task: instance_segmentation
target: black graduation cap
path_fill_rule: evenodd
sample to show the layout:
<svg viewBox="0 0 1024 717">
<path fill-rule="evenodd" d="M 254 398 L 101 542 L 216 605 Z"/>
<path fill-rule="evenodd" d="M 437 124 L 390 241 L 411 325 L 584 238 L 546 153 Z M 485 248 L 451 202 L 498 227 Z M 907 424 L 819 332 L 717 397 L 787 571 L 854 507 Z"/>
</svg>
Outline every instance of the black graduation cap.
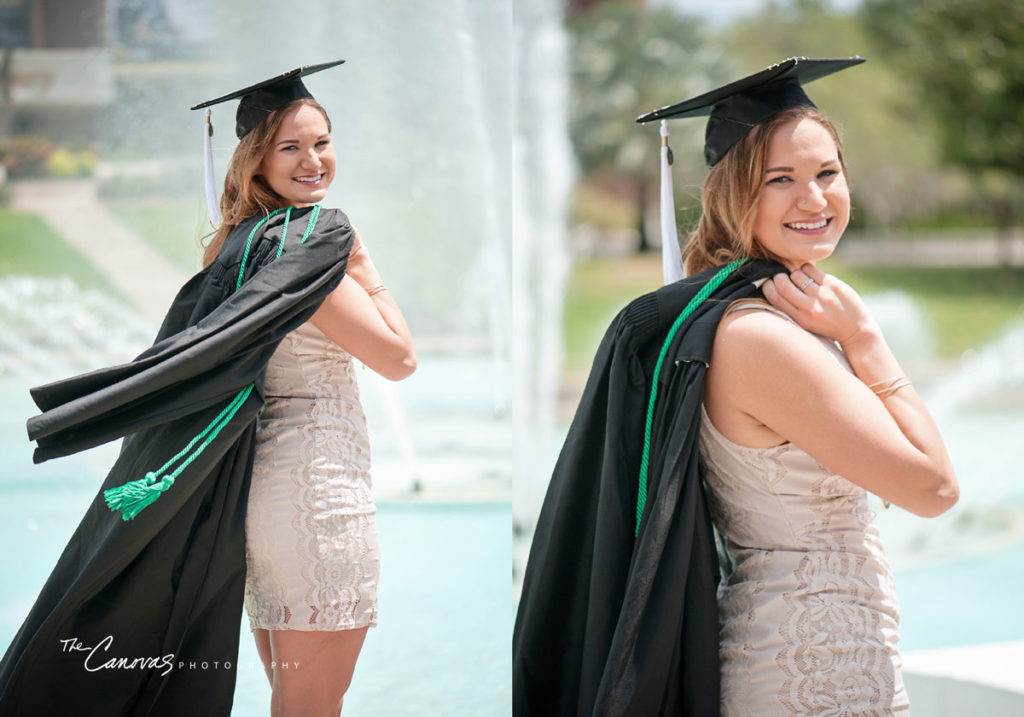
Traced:
<svg viewBox="0 0 1024 717">
<path fill-rule="evenodd" d="M 271 78 L 219 97 L 193 105 L 192 110 L 200 109 L 231 100 L 241 99 L 236 112 L 236 135 L 240 140 L 251 131 L 268 114 L 294 100 L 313 97 L 300 79 L 305 76 L 342 64 L 344 59 L 298 67 Z M 213 165 L 210 113 L 208 108 L 206 115 L 206 126 L 203 132 L 205 189 L 208 215 L 213 226 L 219 224 L 222 218 L 220 212 Z"/>
<path fill-rule="evenodd" d="M 705 139 L 705 157 L 708 167 L 714 166 L 748 129 L 769 119 L 785 109 L 802 105 L 815 106 L 804 92 L 801 85 L 864 62 L 864 58 L 857 56 L 849 58 L 790 58 L 756 73 L 680 103 L 655 110 L 639 117 L 636 121 L 641 123 L 659 119 L 709 116 Z"/>
<path fill-rule="evenodd" d="M 313 97 L 300 78 L 343 63 L 344 59 L 329 62 L 298 67 L 271 78 L 211 100 L 199 103 L 190 108 L 194 110 L 207 107 L 227 101 L 241 98 L 236 114 L 236 134 L 239 140 L 255 127 L 266 115 L 296 99 Z"/>
</svg>

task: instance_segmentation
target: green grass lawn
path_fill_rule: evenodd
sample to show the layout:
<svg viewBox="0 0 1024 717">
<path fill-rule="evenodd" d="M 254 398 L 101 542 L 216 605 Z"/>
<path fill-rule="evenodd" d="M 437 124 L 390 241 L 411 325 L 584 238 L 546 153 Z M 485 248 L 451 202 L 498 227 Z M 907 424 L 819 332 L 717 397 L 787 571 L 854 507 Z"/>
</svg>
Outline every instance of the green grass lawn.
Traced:
<svg viewBox="0 0 1024 717">
<path fill-rule="evenodd" d="M 913 268 L 909 269 L 846 267 L 833 259 L 822 264 L 823 269 L 838 276 L 863 294 L 891 290 L 902 290 L 918 302 L 934 334 L 938 358 L 955 358 L 968 349 L 977 348 L 996 338 L 1014 318 L 1024 318 L 1024 273 L 1018 269 L 990 268 L 937 269 Z M 566 344 L 566 370 L 573 372 L 587 371 L 608 323 L 629 300 L 661 286 L 661 264 L 660 253 L 638 256 L 589 258 L 576 260 L 571 270 L 567 289 L 563 327 Z"/>
<path fill-rule="evenodd" d="M 566 291 L 563 324 L 566 353 L 566 369 L 572 371 L 589 370 L 596 349 L 611 320 L 630 300 L 661 286 L 661 255 L 653 254 L 617 257 L 601 257 L 575 260 L 570 270 Z"/>
<path fill-rule="evenodd" d="M 191 274 L 201 268 L 201 256 L 200 237 L 210 230 L 204 207 L 191 200 L 168 199 L 156 201 L 149 200 L 108 202 L 107 207 L 128 228 L 179 267 Z"/>
<path fill-rule="evenodd" d="M 59 236 L 37 215 L 0 209 L 0 275 L 20 275 L 53 277 L 66 275 L 81 287 L 98 289 L 115 296 L 119 296 L 106 280 L 104 276 Z"/>
</svg>

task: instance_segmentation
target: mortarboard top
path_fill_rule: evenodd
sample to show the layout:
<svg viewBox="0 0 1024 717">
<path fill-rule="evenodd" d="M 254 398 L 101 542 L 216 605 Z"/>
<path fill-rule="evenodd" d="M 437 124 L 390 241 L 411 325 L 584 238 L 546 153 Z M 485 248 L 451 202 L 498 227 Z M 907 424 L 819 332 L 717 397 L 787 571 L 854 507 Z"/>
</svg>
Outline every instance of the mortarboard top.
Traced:
<svg viewBox="0 0 1024 717">
<path fill-rule="evenodd" d="M 299 67 L 271 78 L 211 100 L 192 105 L 191 109 L 195 110 L 228 101 L 241 98 L 236 114 L 236 134 L 239 140 L 255 127 L 266 115 L 296 99 L 313 97 L 300 78 L 343 63 L 344 59 L 329 62 Z"/>
<path fill-rule="evenodd" d="M 785 109 L 802 105 L 815 106 L 802 89 L 803 84 L 864 62 L 860 56 L 848 58 L 790 58 L 759 72 L 675 105 L 667 106 L 640 116 L 636 121 L 641 123 L 660 119 L 709 116 L 705 139 L 705 157 L 708 167 L 714 166 L 748 129 L 769 119 Z"/>
</svg>

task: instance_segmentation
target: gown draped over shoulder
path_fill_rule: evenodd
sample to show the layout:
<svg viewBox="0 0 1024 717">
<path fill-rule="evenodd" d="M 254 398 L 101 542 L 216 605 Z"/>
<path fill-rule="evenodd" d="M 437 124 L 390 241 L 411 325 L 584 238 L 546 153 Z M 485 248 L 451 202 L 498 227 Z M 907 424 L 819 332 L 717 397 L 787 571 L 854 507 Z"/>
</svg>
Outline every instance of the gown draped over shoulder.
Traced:
<svg viewBox="0 0 1024 717">
<path fill-rule="evenodd" d="M 370 474 L 370 445 L 351 355 L 332 342 L 309 321 L 287 335 L 269 361 L 266 377 L 267 402 L 260 417 L 246 521 L 246 553 L 247 569 L 245 604 L 252 629 L 333 631 L 376 625 L 379 566 L 379 545 Z"/>
<path fill-rule="evenodd" d="M 702 407 L 700 454 L 705 467 L 709 506 L 715 524 L 725 539 L 734 563 L 731 573 L 719 587 L 720 643 L 723 716 L 770 715 L 905 715 L 910 712 L 897 649 L 899 616 L 894 584 L 865 490 L 828 470 L 791 442 L 763 449 L 736 445 L 718 431 Z M 737 305 L 732 311 L 761 309 L 784 315 L 759 301 Z M 835 343 L 819 337 L 838 362 L 850 366 Z"/>
</svg>

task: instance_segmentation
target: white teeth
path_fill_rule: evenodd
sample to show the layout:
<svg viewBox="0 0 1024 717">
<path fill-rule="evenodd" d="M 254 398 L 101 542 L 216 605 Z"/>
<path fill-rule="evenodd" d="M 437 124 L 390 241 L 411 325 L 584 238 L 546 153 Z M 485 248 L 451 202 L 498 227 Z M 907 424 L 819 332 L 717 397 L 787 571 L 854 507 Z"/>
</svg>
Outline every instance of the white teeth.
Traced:
<svg viewBox="0 0 1024 717">
<path fill-rule="evenodd" d="M 299 177 L 293 178 L 297 181 L 301 183 L 316 183 L 320 181 L 323 175 L 318 175 L 313 177 Z"/>
<path fill-rule="evenodd" d="M 814 223 L 802 222 L 795 222 L 787 224 L 788 227 L 795 229 L 799 229 L 810 230 L 822 228 L 827 224 L 826 218 L 819 221 Z"/>
</svg>

